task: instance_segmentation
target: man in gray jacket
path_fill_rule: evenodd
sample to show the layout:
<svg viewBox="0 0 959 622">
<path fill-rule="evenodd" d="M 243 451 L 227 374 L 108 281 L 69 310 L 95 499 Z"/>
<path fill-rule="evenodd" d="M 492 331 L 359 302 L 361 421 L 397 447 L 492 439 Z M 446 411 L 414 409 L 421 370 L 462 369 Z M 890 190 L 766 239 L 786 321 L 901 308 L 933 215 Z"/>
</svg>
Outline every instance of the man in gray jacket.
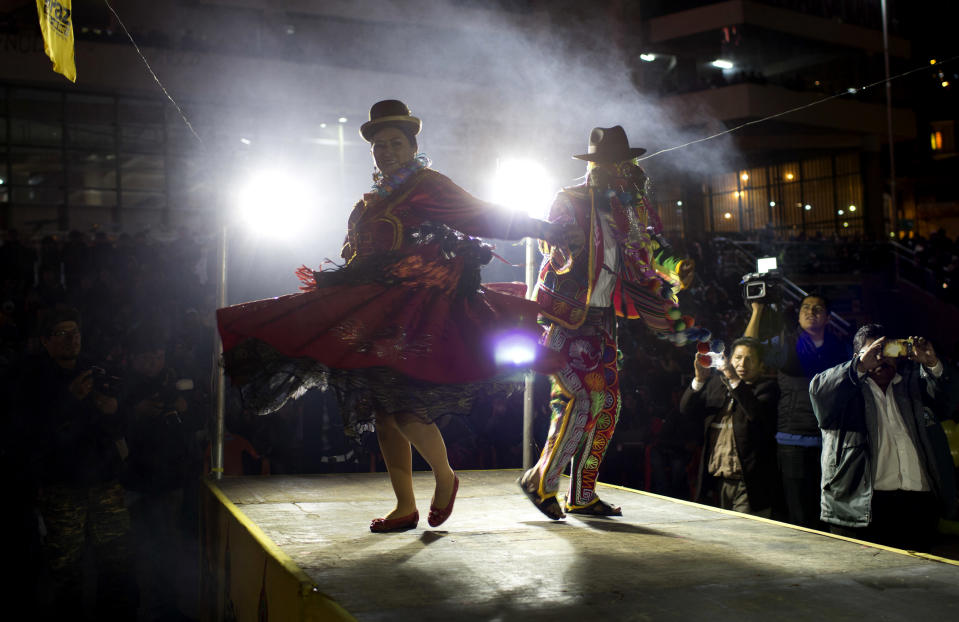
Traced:
<svg viewBox="0 0 959 622">
<path fill-rule="evenodd" d="M 954 473 L 937 465 L 936 436 L 942 434 L 937 418 L 949 417 L 959 383 L 957 373 L 939 360 L 931 343 L 920 336 L 904 340 L 887 340 L 883 326 L 872 324 L 861 327 L 854 337 L 854 359 L 816 374 L 808 389 L 823 436 L 821 517 L 833 533 L 906 549 L 928 551 L 934 541 L 939 514 L 950 511 L 956 500 Z"/>
</svg>

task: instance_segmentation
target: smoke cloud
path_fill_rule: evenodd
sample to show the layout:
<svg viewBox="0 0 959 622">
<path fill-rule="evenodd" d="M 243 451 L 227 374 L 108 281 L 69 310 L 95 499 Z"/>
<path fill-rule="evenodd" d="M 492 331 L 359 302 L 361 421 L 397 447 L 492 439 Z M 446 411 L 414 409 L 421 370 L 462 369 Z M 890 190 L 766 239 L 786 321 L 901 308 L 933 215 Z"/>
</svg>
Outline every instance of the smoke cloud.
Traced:
<svg viewBox="0 0 959 622">
<path fill-rule="evenodd" d="M 623 125 L 632 145 L 645 147 L 651 153 L 705 136 L 723 128 L 703 110 L 668 107 L 636 79 L 632 57 L 644 50 L 633 21 L 618 19 L 599 3 L 554 2 L 531 5 L 521 2 L 480 3 L 463 0 L 396 2 L 324 2 L 331 15 L 277 13 L 258 27 L 262 46 L 272 36 L 293 60 L 316 59 L 277 71 L 278 64 L 255 59 L 239 67 L 224 66 L 218 77 L 200 88 L 241 101 L 256 102 L 263 110 L 247 120 L 248 134 L 255 133 L 249 162 L 266 161 L 299 170 L 314 186 L 317 222 L 300 224 L 299 231 L 314 231 L 307 243 L 291 240 L 282 251 L 285 261 L 294 253 L 313 266 L 325 257 L 337 258 L 352 205 L 369 186 L 373 161 L 357 131 L 375 100 L 401 98 L 424 123 L 419 145 L 434 161 L 434 167 L 480 197 L 489 197 L 490 182 L 498 160 L 510 157 L 532 158 L 543 164 L 555 179 L 556 189 L 572 184 L 586 171 L 583 163 L 570 156 L 585 152 L 591 127 Z M 730 140 L 725 137 L 643 161 L 654 183 L 677 173 L 701 175 L 723 171 L 738 159 Z"/>
</svg>

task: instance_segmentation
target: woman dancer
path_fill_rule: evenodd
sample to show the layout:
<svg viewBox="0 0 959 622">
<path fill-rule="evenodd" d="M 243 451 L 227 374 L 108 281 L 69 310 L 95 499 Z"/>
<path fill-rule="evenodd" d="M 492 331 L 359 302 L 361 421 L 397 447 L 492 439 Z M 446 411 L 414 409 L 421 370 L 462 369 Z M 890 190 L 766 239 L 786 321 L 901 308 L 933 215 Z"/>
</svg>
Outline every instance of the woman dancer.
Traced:
<svg viewBox="0 0 959 622">
<path fill-rule="evenodd" d="M 434 528 L 445 522 L 452 510 L 459 482 L 448 461 L 445 443 L 434 419 L 448 413 L 466 414 L 477 395 L 508 389 L 502 369 L 495 361 L 496 340 L 519 330 L 536 340 L 536 305 L 519 297 L 492 291 L 480 285 L 479 268 L 492 257 L 489 249 L 471 236 L 511 239 L 535 237 L 565 246 L 564 227 L 508 212 L 477 199 L 431 168 L 429 159 L 416 151 L 421 123 L 400 100 L 386 100 L 374 104 L 360 134 L 369 142 L 376 167 L 373 189 L 357 203 L 349 219 L 342 269 L 316 272 L 301 267 L 305 293 L 237 305 L 217 311 L 227 373 L 240 388 L 247 406 L 264 415 L 312 387 L 332 386 L 339 399 L 348 435 L 374 428 L 397 501 L 394 510 L 370 523 L 371 532 L 385 532 L 415 528 L 419 518 L 412 483 L 412 445 L 431 466 L 436 484 L 427 522 Z M 554 365 L 545 348 L 533 368 L 547 373 Z"/>
</svg>

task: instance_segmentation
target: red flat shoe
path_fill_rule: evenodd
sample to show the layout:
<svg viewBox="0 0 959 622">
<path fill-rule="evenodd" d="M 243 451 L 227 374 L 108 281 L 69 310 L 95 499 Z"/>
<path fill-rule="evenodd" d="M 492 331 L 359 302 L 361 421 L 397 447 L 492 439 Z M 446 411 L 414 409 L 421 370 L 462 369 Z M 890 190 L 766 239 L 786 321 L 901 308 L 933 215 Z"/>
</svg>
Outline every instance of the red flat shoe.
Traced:
<svg viewBox="0 0 959 622">
<path fill-rule="evenodd" d="M 457 492 L 458 491 L 459 481 L 458 477 L 454 475 L 454 485 L 448 505 L 444 509 L 440 509 L 431 504 L 428 520 L 428 524 L 432 527 L 436 527 L 440 525 L 448 519 L 452 511 Z"/>
<path fill-rule="evenodd" d="M 406 516 L 391 519 L 383 518 L 377 518 L 372 521 L 370 525 L 370 531 L 376 533 L 380 533 L 398 531 L 403 531 L 415 528 L 417 526 L 419 517 L 418 510 Z"/>
</svg>

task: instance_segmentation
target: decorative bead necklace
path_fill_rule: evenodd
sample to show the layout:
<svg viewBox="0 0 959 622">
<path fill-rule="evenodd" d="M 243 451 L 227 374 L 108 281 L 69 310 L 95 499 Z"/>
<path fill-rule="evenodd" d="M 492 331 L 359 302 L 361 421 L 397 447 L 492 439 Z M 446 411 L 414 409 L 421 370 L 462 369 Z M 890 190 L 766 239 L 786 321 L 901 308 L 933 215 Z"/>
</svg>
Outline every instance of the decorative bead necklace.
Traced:
<svg viewBox="0 0 959 622">
<path fill-rule="evenodd" d="M 634 209 L 641 210 L 649 220 L 648 224 L 657 233 L 662 232 L 662 223 L 657 213 L 651 206 L 648 195 L 648 180 L 635 159 L 614 164 L 602 170 L 595 162 L 589 162 L 587 170 L 587 180 L 589 185 L 600 190 L 598 194 L 602 201 L 601 206 L 606 209 L 630 206 Z"/>
<path fill-rule="evenodd" d="M 420 153 L 415 156 L 413 160 L 397 169 L 392 175 L 387 176 L 377 169 L 373 172 L 373 183 L 370 193 L 376 195 L 381 198 L 389 195 L 397 188 L 404 184 L 405 182 L 412 174 L 421 169 L 430 167 L 432 163 L 430 159 L 426 154 Z"/>
</svg>

